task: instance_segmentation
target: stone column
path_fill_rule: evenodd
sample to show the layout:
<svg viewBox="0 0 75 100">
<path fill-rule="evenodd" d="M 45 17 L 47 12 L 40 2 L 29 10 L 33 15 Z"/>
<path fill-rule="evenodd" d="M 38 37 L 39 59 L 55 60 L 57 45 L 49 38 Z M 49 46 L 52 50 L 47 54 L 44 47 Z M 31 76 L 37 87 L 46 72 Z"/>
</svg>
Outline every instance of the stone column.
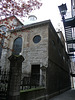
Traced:
<svg viewBox="0 0 75 100">
<path fill-rule="evenodd" d="M 9 78 L 8 91 L 8 96 L 7 94 L 8 99 L 6 100 L 20 100 L 20 85 L 21 79 L 22 67 L 22 63 L 24 60 L 23 56 L 22 55 L 18 56 L 11 55 L 8 59 L 9 59 L 10 63 L 10 71 Z"/>
<path fill-rule="evenodd" d="M 44 66 L 41 67 L 42 73 L 42 85 L 45 86 L 46 86 L 46 67 Z"/>
</svg>

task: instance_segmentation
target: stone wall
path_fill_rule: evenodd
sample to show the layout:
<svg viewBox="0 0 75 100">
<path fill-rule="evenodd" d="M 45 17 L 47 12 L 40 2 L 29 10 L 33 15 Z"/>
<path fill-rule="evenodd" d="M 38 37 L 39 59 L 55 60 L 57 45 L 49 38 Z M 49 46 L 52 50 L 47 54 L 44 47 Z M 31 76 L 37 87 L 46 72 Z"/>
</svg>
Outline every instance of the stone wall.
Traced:
<svg viewBox="0 0 75 100">
<path fill-rule="evenodd" d="M 42 88 L 36 89 L 38 88 L 31 90 L 23 92 L 20 93 L 20 100 L 48 100 L 46 95 L 46 91 L 45 88 L 40 89 Z"/>
<path fill-rule="evenodd" d="M 31 71 L 31 65 L 40 64 L 40 66 L 47 66 L 48 60 L 48 27 L 44 25 L 44 26 L 39 27 L 41 26 L 33 28 L 29 30 L 29 33 L 25 33 L 28 35 L 26 37 L 28 38 L 24 40 L 25 41 L 23 42 L 28 44 L 24 44 L 23 52 L 24 58 L 25 56 L 25 61 L 23 63 L 23 73 L 30 73 Z M 36 35 L 40 35 L 41 37 L 41 41 L 38 43 L 37 44 L 33 42 L 34 35 L 35 37 Z"/>
<path fill-rule="evenodd" d="M 47 77 L 47 88 L 48 94 L 51 94 L 57 92 L 59 93 L 65 89 L 66 90 L 68 88 L 70 88 L 70 77 L 68 72 L 62 69 L 61 68 L 61 67 L 57 65 L 53 62 L 50 61 L 49 67 L 47 69 L 47 74 L 48 72 Z"/>
<path fill-rule="evenodd" d="M 10 56 L 11 56 L 12 52 L 13 44 L 14 40 L 19 37 L 22 37 L 22 42 L 23 46 L 22 44 L 22 49 L 21 53 L 25 59 L 22 65 L 22 69 L 23 77 L 26 76 L 30 76 L 31 74 L 31 66 L 34 65 L 40 65 L 40 77 L 41 75 L 40 80 L 42 83 L 42 79 L 41 78 L 43 74 L 43 73 L 47 74 L 44 72 L 42 70 L 42 66 L 47 67 L 48 67 L 48 23 L 45 24 L 32 27 L 29 27 L 24 29 L 20 31 L 20 30 L 6 33 L 10 35 L 9 36 L 10 40 L 8 41 L 7 42 L 8 45 L 11 50 L 5 51 L 7 52 L 2 52 L 2 61 L 4 60 L 4 62 L 2 62 L 2 69 L 3 68 L 7 68 L 5 69 L 9 70 L 9 62 L 7 58 Z M 34 36 L 37 36 L 35 35 L 40 35 L 41 37 L 41 41 L 38 43 L 34 43 L 33 40 Z M 46 76 L 47 75 L 44 75 L 45 79 L 44 77 L 45 80 L 43 80 L 44 85 L 46 82 Z M 11 35 L 12 38 L 10 38 Z M 18 35 L 13 35 L 16 34 Z"/>
<path fill-rule="evenodd" d="M 2 32 L 6 32 L 6 37 L 7 37 L 9 38 L 5 38 L 4 41 L 4 47 L 2 49 L 2 53 L 0 61 L 0 65 L 3 70 L 5 67 L 6 71 L 9 67 L 9 63 L 8 58 L 10 55 L 12 51 L 12 50 L 9 50 L 12 49 L 13 44 L 12 41 L 14 40 L 15 36 L 14 34 L 14 38 L 9 37 L 11 36 L 10 32 L 8 32 L 8 30 L 12 30 L 19 27 L 22 27 L 23 24 L 14 16 L 12 16 L 7 18 L 6 18 L 0 21 L 0 27 L 3 26 L 7 27 L 6 28 L 6 30 L 0 29 Z M 6 49 L 6 47 L 9 47 L 10 49 Z M 11 46 L 9 46 L 10 43 Z M 10 53 L 8 52 L 10 51 Z M 17 36 L 16 35 L 16 37 L 17 37 Z"/>
<path fill-rule="evenodd" d="M 50 28 L 53 26 L 50 26 L 49 29 L 49 46 L 48 44 L 49 48 L 48 50 L 50 51 L 48 53 L 49 57 L 48 62 L 48 66 L 46 71 L 47 75 L 47 90 L 48 94 L 52 94 L 53 92 L 53 94 L 57 92 L 59 93 L 64 90 L 69 89 L 71 85 L 70 82 L 70 74 L 69 70 L 70 66 L 70 60 L 66 52 L 64 47 L 61 42 L 58 36 L 57 35 L 57 34 L 53 28 Z"/>
<path fill-rule="evenodd" d="M 22 54 L 25 60 L 24 61 L 22 65 L 22 72 L 24 76 L 30 76 L 31 74 L 31 65 L 38 65 L 39 63 L 40 67 L 40 75 L 42 75 L 44 76 L 44 80 L 42 81 L 42 79 L 40 76 L 40 81 L 43 82 L 44 82 L 44 85 L 47 89 L 47 94 L 51 94 L 57 92 L 61 92 L 59 91 L 65 90 L 65 89 L 70 87 L 70 75 L 69 71 L 70 65 L 70 61 L 68 56 L 63 45 L 60 40 L 51 23 L 50 22 L 49 20 L 48 22 L 44 22 L 44 24 L 41 23 L 40 25 L 39 23 L 37 24 L 32 25 L 25 27 L 26 28 L 16 30 L 9 32 L 9 36 L 11 36 L 10 41 L 8 41 L 8 45 L 10 49 L 12 49 L 14 40 L 19 37 L 22 37 L 22 42 L 23 42 L 21 54 Z M 37 36 L 35 35 L 40 35 L 41 37 L 41 41 L 38 43 L 34 43 L 33 40 L 34 36 Z M 7 54 L 6 57 L 9 57 L 12 53 L 13 52 L 9 50 L 8 52 L 7 50 Z M 7 59 L 6 62 L 5 61 L 4 66 L 6 66 L 7 69 L 9 63 Z M 18 35 L 13 35 L 16 33 Z"/>
</svg>

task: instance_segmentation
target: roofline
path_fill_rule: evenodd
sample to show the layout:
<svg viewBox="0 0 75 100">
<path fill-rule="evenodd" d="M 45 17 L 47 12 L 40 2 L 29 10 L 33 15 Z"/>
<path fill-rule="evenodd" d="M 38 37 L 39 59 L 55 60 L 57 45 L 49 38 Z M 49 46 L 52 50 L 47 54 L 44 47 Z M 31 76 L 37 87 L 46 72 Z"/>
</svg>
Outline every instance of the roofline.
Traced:
<svg viewBox="0 0 75 100">
<path fill-rule="evenodd" d="M 10 16 L 0 20 L 1 21 L 3 21 L 12 17 L 15 17 L 20 23 L 20 24 L 24 25 L 17 17 L 13 15 L 14 16 Z"/>
<path fill-rule="evenodd" d="M 47 24 L 51 22 L 50 20 L 46 20 L 44 21 L 38 22 L 26 25 L 23 25 L 22 27 L 14 29 L 15 30 L 9 30 L 10 32 L 19 31 L 29 28 L 35 27 L 40 25 Z"/>
<path fill-rule="evenodd" d="M 23 25 L 24 25 L 15 15 L 14 17 Z"/>
</svg>

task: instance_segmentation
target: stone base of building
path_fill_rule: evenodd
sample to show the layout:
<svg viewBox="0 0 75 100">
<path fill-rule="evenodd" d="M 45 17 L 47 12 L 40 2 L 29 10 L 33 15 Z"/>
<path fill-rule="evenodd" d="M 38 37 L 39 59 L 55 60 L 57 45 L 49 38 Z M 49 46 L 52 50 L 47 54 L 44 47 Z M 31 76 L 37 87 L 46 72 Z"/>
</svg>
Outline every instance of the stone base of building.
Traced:
<svg viewBox="0 0 75 100">
<path fill-rule="evenodd" d="M 68 90 L 72 88 L 70 87 L 63 89 L 59 91 L 55 92 L 51 94 L 46 94 L 46 89 L 45 88 L 41 89 L 37 89 L 33 91 L 31 91 L 21 92 L 20 100 L 48 100 L 53 97 Z"/>
<path fill-rule="evenodd" d="M 68 88 L 65 88 L 61 90 L 48 95 L 47 95 L 46 99 L 47 98 L 46 100 L 48 100 L 53 97 L 66 91 L 71 89 L 71 87 L 66 87 Z"/>
</svg>

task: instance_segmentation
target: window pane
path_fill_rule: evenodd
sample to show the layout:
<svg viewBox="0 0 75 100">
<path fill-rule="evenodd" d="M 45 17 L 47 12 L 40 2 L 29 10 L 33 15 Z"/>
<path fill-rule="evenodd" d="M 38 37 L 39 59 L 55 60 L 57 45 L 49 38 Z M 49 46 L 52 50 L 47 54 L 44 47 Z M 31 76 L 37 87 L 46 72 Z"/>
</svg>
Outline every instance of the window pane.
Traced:
<svg viewBox="0 0 75 100">
<path fill-rule="evenodd" d="M 13 54 L 15 55 L 19 55 L 21 53 L 22 45 L 22 38 L 18 37 L 20 38 L 18 38 L 14 41 L 13 48 Z"/>
<path fill-rule="evenodd" d="M 35 43 L 39 43 L 41 40 L 41 36 L 40 35 L 36 35 L 33 39 L 34 44 Z"/>
</svg>

